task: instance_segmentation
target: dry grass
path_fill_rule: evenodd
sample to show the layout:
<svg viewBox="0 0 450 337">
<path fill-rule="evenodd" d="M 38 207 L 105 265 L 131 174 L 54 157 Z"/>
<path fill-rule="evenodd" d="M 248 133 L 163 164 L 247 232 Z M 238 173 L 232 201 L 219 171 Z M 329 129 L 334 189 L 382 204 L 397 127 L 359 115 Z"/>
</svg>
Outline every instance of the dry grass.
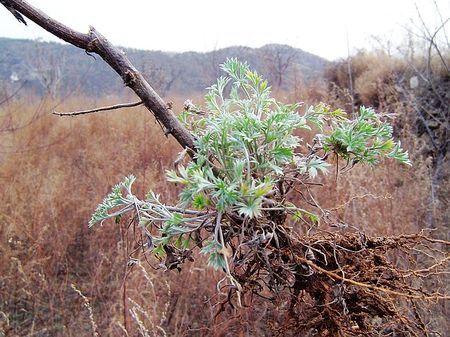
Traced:
<svg viewBox="0 0 450 337">
<path fill-rule="evenodd" d="M 125 229 L 126 223 L 119 225 L 108 223 L 95 230 L 88 230 L 87 223 L 97 204 L 112 187 L 126 175 L 133 173 L 138 177 L 137 192 L 143 196 L 150 188 L 163 195 L 167 202 L 176 199 L 178 191 L 164 181 L 164 171 L 172 166 L 180 147 L 172 140 L 166 139 L 150 114 L 141 108 L 74 118 L 61 118 L 50 115 L 56 103 L 50 100 L 34 98 L 17 101 L 0 107 L 0 123 L 5 131 L 0 134 L 0 182 L 2 189 L 0 210 L 0 332 L 7 336 L 94 336 L 93 325 L 100 336 L 186 336 L 224 336 L 233 331 L 249 331 L 249 326 L 240 327 L 241 318 L 235 318 L 233 312 L 213 320 L 217 308 L 213 307 L 217 277 L 213 271 L 204 269 L 204 261 L 197 261 L 188 271 L 169 273 L 155 272 L 145 259 L 131 265 L 127 254 L 135 248 L 136 237 Z M 57 109 L 64 111 L 110 103 L 106 100 L 94 102 L 76 98 L 64 101 Z M 244 313 L 251 325 L 259 326 L 250 309 Z M 181 110 L 182 101 L 173 103 Z"/>
<path fill-rule="evenodd" d="M 130 262 L 128 255 L 134 248 L 139 235 L 126 230 L 126 220 L 120 224 L 108 223 L 95 230 L 87 230 L 87 222 L 93 209 L 114 184 L 130 173 L 138 176 L 137 191 L 141 196 L 151 188 L 163 195 L 165 201 L 175 200 L 178 191 L 164 181 L 164 171 L 171 166 L 179 147 L 173 140 L 166 139 L 150 114 L 143 107 L 74 118 L 58 118 L 49 114 L 57 102 L 33 97 L 24 97 L 0 106 L 0 183 L 2 187 L 0 198 L 0 335 L 15 336 L 93 336 L 97 333 L 101 336 L 270 336 L 265 322 L 277 314 L 266 302 L 235 312 L 229 307 L 216 318 L 215 286 L 218 276 L 209 269 L 205 270 L 201 258 L 180 273 L 155 271 L 145 259 Z M 353 169 L 335 179 L 333 175 L 328 176 L 329 193 L 317 195 L 324 207 L 335 209 L 341 218 L 372 234 L 393 234 L 414 232 L 425 226 L 430 184 L 429 163 L 420 152 L 426 144 L 409 132 L 409 127 L 405 126 L 400 133 L 415 162 L 413 170 L 386 163 L 375 169 L 363 167 Z M 384 80 L 402 65 L 379 57 L 366 55 L 352 63 L 356 69 L 364 69 L 354 76 L 361 103 L 393 110 L 402 108 L 392 103 L 392 88 Z M 334 104 L 347 104 L 345 90 L 326 92 L 323 86 L 299 89 L 294 96 L 302 95 L 301 100 L 308 101 L 327 99 Z M 66 111 L 112 103 L 108 100 L 89 101 L 83 98 L 73 98 L 64 101 L 57 110 Z M 336 77 L 344 84 L 347 74 L 343 69 Z M 175 110 L 181 110 L 182 99 L 174 101 Z M 442 228 L 445 216 L 438 212 L 437 217 Z M 441 317 L 440 325 L 444 328 L 445 320 Z M 367 64 L 373 65 L 368 72 Z"/>
<path fill-rule="evenodd" d="M 177 149 L 176 145 L 163 137 L 148 113 L 138 109 L 75 119 L 62 119 L 49 115 L 53 102 L 43 101 L 25 104 L 16 102 L 2 108 L 2 117 L 18 130 L 2 133 L 1 162 L 0 177 L 3 188 L 0 207 L 1 273 L 1 310 L 9 319 L 9 328 L 16 334 L 66 335 L 90 333 L 89 320 L 83 315 L 73 315 L 82 309 L 79 298 L 70 287 L 73 282 L 91 302 L 100 331 L 108 331 L 110 323 L 119 314 L 124 268 L 124 257 L 120 249 L 121 239 L 119 228 L 111 224 L 105 225 L 101 231 L 88 231 L 86 224 L 95 205 L 110 188 L 125 175 L 133 172 L 139 176 L 141 193 L 151 187 L 171 198 L 175 192 L 170 193 L 162 177 Z M 89 102 L 78 100 L 65 102 L 61 108 L 66 109 L 92 105 L 100 102 Z"/>
</svg>

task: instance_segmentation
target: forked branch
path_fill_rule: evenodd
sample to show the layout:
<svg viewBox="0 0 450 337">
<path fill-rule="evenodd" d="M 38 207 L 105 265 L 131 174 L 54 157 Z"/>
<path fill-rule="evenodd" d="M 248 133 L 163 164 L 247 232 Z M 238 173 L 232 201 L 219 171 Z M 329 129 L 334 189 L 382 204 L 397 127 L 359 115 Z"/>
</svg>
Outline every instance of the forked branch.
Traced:
<svg viewBox="0 0 450 337">
<path fill-rule="evenodd" d="M 3 0 L 1 3 L 9 10 L 13 9 L 54 35 L 69 43 L 90 53 L 96 53 L 112 68 L 120 75 L 126 86 L 130 87 L 142 101 L 149 111 L 153 113 L 155 117 L 165 128 L 165 134 L 172 134 L 182 147 L 194 150 L 194 138 L 190 132 L 179 122 L 167 104 L 154 90 L 141 74 L 133 65 L 122 50 L 115 47 L 102 35 L 91 26 L 87 34 L 80 33 L 55 20 L 40 10 L 30 5 L 27 1 L 19 0 Z M 193 156 L 193 151 L 188 152 Z"/>
</svg>

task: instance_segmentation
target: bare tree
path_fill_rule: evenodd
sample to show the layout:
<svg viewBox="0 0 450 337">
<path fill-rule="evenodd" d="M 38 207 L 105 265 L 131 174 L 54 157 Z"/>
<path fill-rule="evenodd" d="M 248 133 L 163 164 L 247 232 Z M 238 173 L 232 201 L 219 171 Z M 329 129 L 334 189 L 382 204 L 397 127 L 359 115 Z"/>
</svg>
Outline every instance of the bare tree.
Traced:
<svg viewBox="0 0 450 337">
<path fill-rule="evenodd" d="M 401 50 L 408 62 L 408 69 L 402 76 L 398 76 L 396 85 L 403 100 L 412 112 L 413 119 L 412 124 L 418 125 L 418 136 L 424 135 L 428 145 L 428 152 L 423 154 L 432 158 L 432 164 L 430 170 L 431 181 L 427 222 L 428 227 L 435 228 L 437 210 L 445 191 L 440 192 L 447 175 L 449 145 L 450 91 L 448 80 L 450 76 L 449 58 L 450 46 L 446 30 L 450 22 L 450 18 L 443 18 L 435 1 L 435 9 L 439 22 L 437 27 L 431 28 L 425 21 L 418 6 L 416 5 L 417 20 L 412 21 L 412 28 L 405 27 L 409 37 L 408 50 Z M 416 45 L 423 46 L 416 50 Z"/>
<path fill-rule="evenodd" d="M 291 48 L 274 48 L 268 45 L 264 57 L 264 63 L 267 69 L 269 80 L 273 85 L 276 90 L 279 90 L 283 84 L 288 70 L 292 67 L 296 54 L 295 49 Z"/>
<path fill-rule="evenodd" d="M 168 67 L 164 67 L 159 64 L 146 60 L 143 60 L 140 65 L 140 69 L 143 76 L 152 80 L 152 83 L 155 89 L 163 96 L 168 94 L 172 88 L 174 83 L 179 77 L 182 71 L 173 66 Z"/>
<path fill-rule="evenodd" d="M 213 81 L 220 76 L 220 70 L 219 66 L 221 62 L 220 56 L 217 48 L 217 44 L 216 44 L 211 52 L 208 53 L 208 60 L 207 65 L 205 68 L 205 76 L 209 78 L 212 77 L 212 81 Z"/>
<path fill-rule="evenodd" d="M 57 57 L 51 51 L 44 48 L 38 43 L 35 44 L 32 52 L 27 54 L 25 62 L 27 66 L 30 78 L 39 82 L 46 94 L 47 94 L 54 98 L 56 97 L 62 80 L 62 73 L 61 69 L 63 64 L 65 63 L 65 59 L 64 55 Z"/>
</svg>

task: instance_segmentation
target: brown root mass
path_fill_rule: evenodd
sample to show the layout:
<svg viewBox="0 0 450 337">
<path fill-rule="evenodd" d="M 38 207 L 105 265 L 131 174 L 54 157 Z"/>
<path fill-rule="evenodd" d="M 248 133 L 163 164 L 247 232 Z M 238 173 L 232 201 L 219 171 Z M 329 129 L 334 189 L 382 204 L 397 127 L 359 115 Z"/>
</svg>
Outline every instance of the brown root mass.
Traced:
<svg viewBox="0 0 450 337">
<path fill-rule="evenodd" d="M 270 325 L 275 334 L 281 336 L 426 336 L 434 333 L 426 322 L 424 304 L 449 299 L 447 295 L 441 293 L 438 288 L 443 286 L 439 281 L 446 273 L 449 257 L 444 251 L 448 246 L 448 242 L 432 239 L 423 233 L 388 237 L 369 237 L 358 231 L 339 231 L 317 230 L 313 234 L 284 236 L 279 232 L 279 248 L 272 242 L 247 249 L 230 244 L 235 254 L 231 273 L 242 287 L 240 295 L 244 306 L 255 304 L 259 298 L 273 302 L 279 314 L 271 320 Z M 226 304 L 235 305 L 238 291 L 231 286 L 217 314 L 224 310 Z"/>
</svg>

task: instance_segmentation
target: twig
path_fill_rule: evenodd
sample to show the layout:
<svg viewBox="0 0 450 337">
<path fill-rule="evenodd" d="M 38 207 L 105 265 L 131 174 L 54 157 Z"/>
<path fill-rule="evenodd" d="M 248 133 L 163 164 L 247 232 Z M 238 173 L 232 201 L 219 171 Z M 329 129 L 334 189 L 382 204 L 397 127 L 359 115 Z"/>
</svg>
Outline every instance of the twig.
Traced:
<svg viewBox="0 0 450 337">
<path fill-rule="evenodd" d="M 440 50 L 435 41 L 435 38 L 438 33 L 441 29 L 445 30 L 445 26 L 449 21 L 450 19 L 448 18 L 443 22 L 441 24 L 432 34 L 426 25 L 418 7 L 417 2 L 415 5 L 418 17 L 422 23 L 423 29 L 425 32 L 425 38 L 429 43 L 428 61 L 430 67 L 431 53 L 432 46 L 435 49 L 441 61 L 449 74 L 450 70 L 446 63 L 444 58 L 442 55 Z"/>
<path fill-rule="evenodd" d="M 26 80 L 24 81 L 23 81 L 21 85 L 16 90 L 16 91 L 1 101 L 0 100 L 0 105 L 1 105 L 7 102 L 18 94 L 23 88 L 28 81 Z"/>
<path fill-rule="evenodd" d="M 54 115 L 63 116 L 74 116 L 93 113 L 97 112 L 113 110 L 124 108 L 133 107 L 135 107 L 143 104 L 143 101 L 139 101 L 137 102 L 118 104 L 110 106 L 101 107 L 88 110 L 77 111 L 69 112 L 60 112 L 54 111 L 53 113 Z"/>
<path fill-rule="evenodd" d="M 438 14 L 442 24 L 444 21 L 439 7 L 436 1 L 437 0 L 434 0 L 435 9 L 437 13 Z M 446 31 L 444 26 L 443 33 L 445 37 L 446 43 L 448 48 L 450 48 L 450 45 L 448 37 Z"/>
</svg>

